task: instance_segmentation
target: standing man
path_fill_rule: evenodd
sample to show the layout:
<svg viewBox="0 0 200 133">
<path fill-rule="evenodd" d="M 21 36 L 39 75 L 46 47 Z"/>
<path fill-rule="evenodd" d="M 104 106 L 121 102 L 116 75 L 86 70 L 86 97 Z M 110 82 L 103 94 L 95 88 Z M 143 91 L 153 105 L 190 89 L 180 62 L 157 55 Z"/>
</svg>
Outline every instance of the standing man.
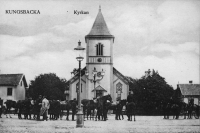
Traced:
<svg viewBox="0 0 200 133">
<path fill-rule="evenodd" d="M 0 118 L 3 118 L 1 117 L 2 113 L 3 105 L 3 101 L 0 97 Z"/>
<path fill-rule="evenodd" d="M 115 110 L 116 114 L 115 112 L 115 120 L 119 120 L 118 119 L 120 116 L 119 117 L 120 113 L 119 115 L 120 111 L 119 113 L 120 105 L 120 103 L 117 99 L 116 104 L 115 108 L 116 106 Z"/>
<path fill-rule="evenodd" d="M 36 101 L 36 106 L 37 118 L 38 122 L 40 119 L 40 111 L 42 104 L 42 96 L 40 94 L 39 97 Z"/>
<path fill-rule="evenodd" d="M 129 96 L 128 94 L 127 101 L 128 103 L 135 102 L 134 99 L 134 95 L 132 90 L 131 89 Z"/>
<path fill-rule="evenodd" d="M 46 96 L 44 96 L 42 102 L 42 107 L 41 112 L 42 110 L 41 114 L 43 115 L 43 120 L 46 120 L 47 122 L 47 117 L 49 106 L 50 108 L 50 103 L 49 102 L 46 98 Z"/>
<path fill-rule="evenodd" d="M 72 112 L 72 121 L 74 121 L 74 117 L 76 113 L 77 109 L 77 102 L 75 97 L 71 104 Z"/>
<path fill-rule="evenodd" d="M 126 108 L 128 120 L 129 122 L 131 120 L 133 112 L 131 111 L 133 111 L 132 107 L 133 109 L 133 105 L 135 101 L 134 99 L 134 95 L 132 90 L 131 90 L 129 95 L 127 97 L 127 103 Z"/>
</svg>

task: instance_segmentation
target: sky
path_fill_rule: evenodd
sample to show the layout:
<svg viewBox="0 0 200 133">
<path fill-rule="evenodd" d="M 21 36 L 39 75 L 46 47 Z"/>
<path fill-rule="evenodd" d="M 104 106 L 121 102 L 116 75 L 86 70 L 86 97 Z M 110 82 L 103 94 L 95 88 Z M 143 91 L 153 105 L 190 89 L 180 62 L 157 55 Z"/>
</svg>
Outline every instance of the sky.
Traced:
<svg viewBox="0 0 200 133">
<path fill-rule="evenodd" d="M 148 69 L 157 71 L 161 76 L 165 78 L 166 82 L 171 85 L 176 89 L 176 84 L 187 84 L 191 79 L 194 84 L 199 84 L 199 54 L 200 32 L 200 1 L 194 0 L 147 0 L 122 0 L 80 0 L 60 0 L 56 1 L 52 0 L 14 0 L 0 0 L 0 73 L 4 74 L 23 73 L 28 83 L 40 74 L 49 73 L 54 73 L 61 78 L 70 79 L 72 70 L 78 66 L 74 49 L 78 44 L 79 39 L 83 46 L 86 47 L 85 37 L 90 31 L 98 12 L 100 4 L 102 13 L 109 29 L 110 33 L 115 36 L 114 49 L 114 67 L 124 75 L 137 79 L 141 78 Z M 41 14 L 5 14 L 6 10 L 39 10 Z M 83 11 L 88 11 L 89 14 L 74 15 L 74 10 Z M 84 59 L 81 66 L 86 66 Z"/>
</svg>

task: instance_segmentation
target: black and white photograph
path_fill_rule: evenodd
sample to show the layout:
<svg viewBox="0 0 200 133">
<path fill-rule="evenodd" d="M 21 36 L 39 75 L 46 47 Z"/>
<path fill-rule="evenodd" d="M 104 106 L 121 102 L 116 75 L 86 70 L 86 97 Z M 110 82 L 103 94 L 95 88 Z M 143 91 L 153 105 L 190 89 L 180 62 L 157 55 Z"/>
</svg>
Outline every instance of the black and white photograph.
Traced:
<svg viewBox="0 0 200 133">
<path fill-rule="evenodd" d="M 199 56 L 200 32 L 200 0 L 194 0 L 75 0 L 0 0 L 0 133 L 169 133 L 195 133 L 200 132 L 200 60 Z"/>
</svg>

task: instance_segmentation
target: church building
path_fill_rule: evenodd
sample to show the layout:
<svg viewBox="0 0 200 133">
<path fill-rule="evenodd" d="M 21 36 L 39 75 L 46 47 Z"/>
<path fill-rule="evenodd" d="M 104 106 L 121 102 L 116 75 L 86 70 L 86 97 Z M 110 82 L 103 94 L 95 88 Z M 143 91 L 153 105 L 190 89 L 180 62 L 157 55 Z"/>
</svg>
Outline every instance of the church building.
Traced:
<svg viewBox="0 0 200 133">
<path fill-rule="evenodd" d="M 81 100 L 84 99 L 92 99 L 101 96 L 109 94 L 111 95 L 113 101 L 116 102 L 117 99 L 126 99 L 129 93 L 129 84 L 128 79 L 124 76 L 117 70 L 113 66 L 113 52 L 114 38 L 115 38 L 110 32 L 107 26 L 101 11 L 101 9 L 99 9 L 99 11 L 89 34 L 85 36 L 86 48 L 86 67 L 84 67 L 81 71 L 81 83 L 80 96 Z M 68 81 L 70 85 L 69 91 L 69 95 L 68 100 L 71 100 L 75 98 L 77 99 L 77 90 L 79 83 L 79 74 L 77 73 Z"/>
</svg>

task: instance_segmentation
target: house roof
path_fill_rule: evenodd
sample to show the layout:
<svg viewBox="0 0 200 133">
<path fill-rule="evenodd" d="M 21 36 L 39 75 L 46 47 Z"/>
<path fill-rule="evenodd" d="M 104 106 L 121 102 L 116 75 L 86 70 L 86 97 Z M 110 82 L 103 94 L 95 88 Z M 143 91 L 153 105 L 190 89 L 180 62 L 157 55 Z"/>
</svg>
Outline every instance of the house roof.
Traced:
<svg viewBox="0 0 200 133">
<path fill-rule="evenodd" d="M 99 9 L 99 11 L 93 25 L 91 30 L 87 36 L 86 34 L 86 38 L 89 37 L 94 37 L 99 36 L 106 37 L 110 37 L 115 38 L 113 37 L 115 36 L 111 35 L 106 23 L 102 14 L 101 9 Z"/>
<path fill-rule="evenodd" d="M 200 84 L 179 84 L 179 85 L 181 92 L 182 95 L 200 95 Z"/>
<path fill-rule="evenodd" d="M 98 90 L 106 91 L 107 92 L 104 88 L 99 85 L 100 86 L 97 86 L 94 90 L 93 88 L 92 92 Z"/>
<path fill-rule="evenodd" d="M 25 88 L 26 86 L 27 88 L 27 83 L 24 75 L 22 74 L 0 74 L 0 86 L 15 86 L 19 85 L 21 80 L 23 80 Z"/>
</svg>

